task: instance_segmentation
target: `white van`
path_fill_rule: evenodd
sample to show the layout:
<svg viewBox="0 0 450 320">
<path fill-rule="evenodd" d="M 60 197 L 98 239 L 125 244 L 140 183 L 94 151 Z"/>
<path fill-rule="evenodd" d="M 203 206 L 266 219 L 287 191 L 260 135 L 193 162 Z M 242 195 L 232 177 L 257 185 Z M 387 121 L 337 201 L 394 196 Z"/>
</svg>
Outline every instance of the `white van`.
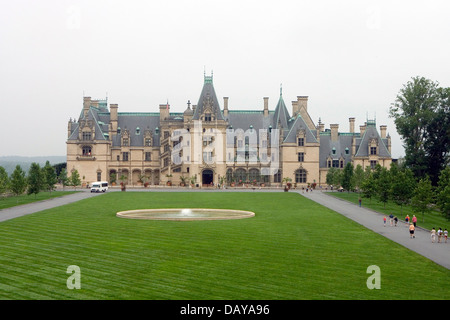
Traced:
<svg viewBox="0 0 450 320">
<path fill-rule="evenodd" d="M 98 181 L 100 182 L 96 182 L 92 183 L 91 189 L 91 193 L 94 192 L 104 192 L 108 190 L 108 182 L 104 181 Z"/>
</svg>

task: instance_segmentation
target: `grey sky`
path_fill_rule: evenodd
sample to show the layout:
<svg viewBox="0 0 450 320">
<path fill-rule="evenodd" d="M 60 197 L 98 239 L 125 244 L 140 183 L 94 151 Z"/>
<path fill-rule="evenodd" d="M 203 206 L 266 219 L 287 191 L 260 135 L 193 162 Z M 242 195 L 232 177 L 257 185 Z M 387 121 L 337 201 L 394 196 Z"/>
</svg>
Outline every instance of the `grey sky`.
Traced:
<svg viewBox="0 0 450 320">
<path fill-rule="evenodd" d="M 387 124 L 392 140 L 393 158 L 405 155 L 393 122 L 388 116 L 388 110 L 402 86 L 414 76 L 423 76 L 439 82 L 441 86 L 450 87 L 450 25 L 449 21 L 450 1 L 250 1 L 244 0 L 204 1 L 29 1 L 1 1 L 0 8 L 0 126 L 1 144 L 0 155 L 66 155 L 67 120 L 77 118 L 81 111 L 83 94 L 94 99 L 108 97 L 108 103 L 119 103 L 119 111 L 141 111 L 158 112 L 158 106 L 168 100 L 172 111 L 184 112 L 188 100 L 196 104 L 203 86 L 203 72 L 214 72 L 214 84 L 220 103 L 223 96 L 229 96 L 229 109 L 263 109 L 263 97 L 269 97 L 269 109 L 274 109 L 279 96 L 279 89 L 282 82 L 284 100 L 289 108 L 298 95 L 309 95 L 308 111 L 316 124 L 320 117 L 326 128 L 332 123 L 340 123 L 339 131 L 348 131 L 348 117 L 356 117 L 356 127 L 375 117 L 378 125 Z"/>
</svg>

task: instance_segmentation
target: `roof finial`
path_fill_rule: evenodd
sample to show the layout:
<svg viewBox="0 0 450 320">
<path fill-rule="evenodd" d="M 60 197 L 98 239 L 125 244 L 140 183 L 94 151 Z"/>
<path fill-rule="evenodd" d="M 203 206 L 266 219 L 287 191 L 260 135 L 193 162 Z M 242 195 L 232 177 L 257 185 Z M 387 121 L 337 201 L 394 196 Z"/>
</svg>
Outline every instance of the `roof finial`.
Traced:
<svg viewBox="0 0 450 320">
<path fill-rule="evenodd" d="M 280 98 L 282 95 L 282 82 L 280 85 Z"/>
</svg>

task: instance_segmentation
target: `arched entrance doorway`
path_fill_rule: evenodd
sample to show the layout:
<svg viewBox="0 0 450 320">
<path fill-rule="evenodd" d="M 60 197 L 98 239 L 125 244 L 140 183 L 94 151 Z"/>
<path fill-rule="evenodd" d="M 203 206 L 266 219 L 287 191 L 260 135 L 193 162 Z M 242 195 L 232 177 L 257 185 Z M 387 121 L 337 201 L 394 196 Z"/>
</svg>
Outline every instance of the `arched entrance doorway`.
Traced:
<svg viewBox="0 0 450 320">
<path fill-rule="evenodd" d="M 203 169 L 202 176 L 202 184 L 205 185 L 211 185 L 209 184 L 213 183 L 213 171 L 208 169 L 204 170 Z"/>
</svg>

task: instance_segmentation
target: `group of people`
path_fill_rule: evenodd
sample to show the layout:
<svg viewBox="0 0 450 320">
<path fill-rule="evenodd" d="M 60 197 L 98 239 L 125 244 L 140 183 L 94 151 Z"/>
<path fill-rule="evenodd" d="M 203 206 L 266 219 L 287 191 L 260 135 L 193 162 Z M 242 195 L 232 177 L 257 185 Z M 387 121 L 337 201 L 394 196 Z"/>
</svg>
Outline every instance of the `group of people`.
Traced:
<svg viewBox="0 0 450 320">
<path fill-rule="evenodd" d="M 436 242 L 436 238 L 438 243 L 444 242 L 447 243 L 448 236 L 448 232 L 447 229 L 442 230 L 442 227 L 437 230 L 433 227 L 431 231 L 431 239 L 432 243 Z M 417 224 L 417 218 L 414 214 L 412 218 L 410 218 L 408 214 L 407 216 L 406 214 L 405 221 L 408 226 L 411 239 L 415 238 L 415 231 Z M 390 226 L 394 226 L 396 227 L 398 222 L 398 218 L 391 213 L 389 216 Z M 383 219 L 384 221 L 384 225 L 385 227 L 387 222 L 387 218 L 385 215 Z"/>
<path fill-rule="evenodd" d="M 448 233 L 447 229 L 443 230 L 440 228 L 436 231 L 437 230 L 433 227 L 431 231 L 431 240 L 433 244 L 436 240 L 436 235 L 437 237 L 437 242 L 440 243 L 442 242 L 442 239 L 444 239 L 444 242 L 447 243 Z"/>
<path fill-rule="evenodd" d="M 406 214 L 405 221 L 409 226 L 409 230 L 410 236 L 411 239 L 415 238 L 415 230 L 417 223 L 417 218 L 414 214 L 412 218 L 410 218 L 408 214 L 407 216 Z M 394 226 L 396 227 L 398 223 L 398 218 L 391 213 L 389 216 L 390 226 Z M 384 225 L 385 227 L 387 222 L 387 218 L 385 215 L 384 217 Z"/>
</svg>

